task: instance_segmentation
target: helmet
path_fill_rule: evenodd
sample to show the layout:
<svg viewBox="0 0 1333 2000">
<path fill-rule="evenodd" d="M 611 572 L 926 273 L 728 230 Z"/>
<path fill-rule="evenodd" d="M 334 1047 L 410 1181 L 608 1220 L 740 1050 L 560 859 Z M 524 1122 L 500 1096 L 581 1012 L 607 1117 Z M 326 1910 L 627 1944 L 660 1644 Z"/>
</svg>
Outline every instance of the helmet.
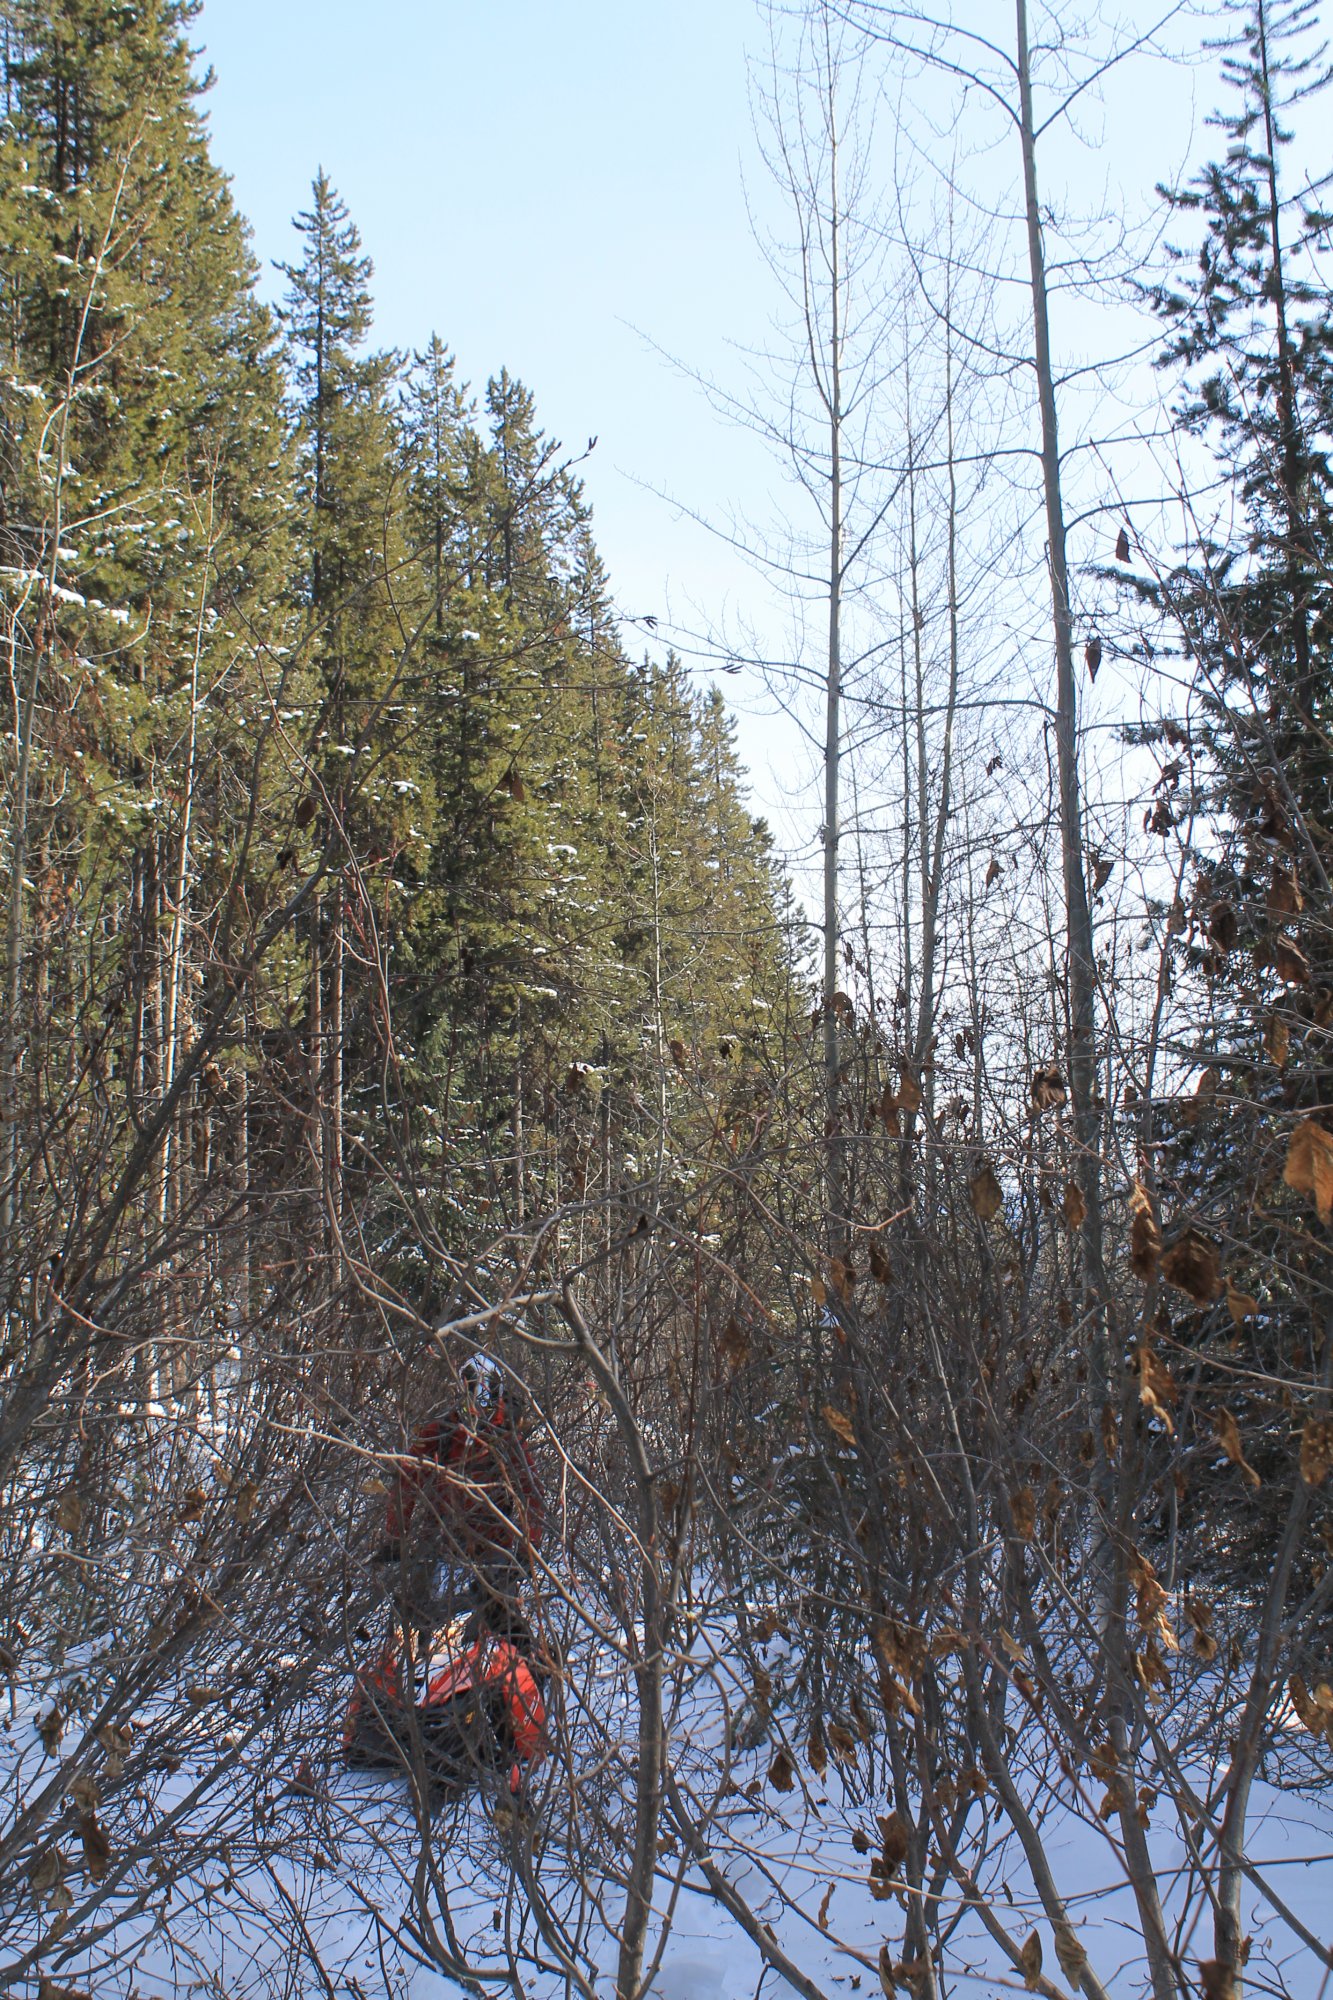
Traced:
<svg viewBox="0 0 1333 2000">
<path fill-rule="evenodd" d="M 498 1372 L 494 1363 L 486 1355 L 478 1353 L 468 1356 L 459 1368 L 459 1379 L 464 1400 L 480 1407 L 493 1407 L 498 1399 L 499 1387 Z"/>
</svg>

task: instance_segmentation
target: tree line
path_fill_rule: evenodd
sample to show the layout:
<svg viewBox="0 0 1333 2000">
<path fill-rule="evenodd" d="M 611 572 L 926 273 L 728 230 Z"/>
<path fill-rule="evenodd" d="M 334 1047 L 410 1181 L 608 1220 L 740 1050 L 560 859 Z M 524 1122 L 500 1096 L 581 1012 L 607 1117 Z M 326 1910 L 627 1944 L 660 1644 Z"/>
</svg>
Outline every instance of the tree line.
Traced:
<svg viewBox="0 0 1333 2000">
<path fill-rule="evenodd" d="M 0 152 L 0 573 L 7 668 L 5 998 L 0 1047 L 4 1671 L 20 1707 L 0 1826 L 1 1991 L 208 1975 L 217 1925 L 262 1933 L 246 1980 L 342 1978 L 346 1934 L 322 1931 L 301 1886 L 355 1854 L 364 1938 L 481 1991 L 648 1994 L 682 1894 L 703 1892 L 748 1939 L 764 1977 L 816 1996 L 811 1937 L 856 1979 L 939 2000 L 977 1965 L 1042 1994 L 1300 1992 L 1329 1968 L 1329 1943 L 1264 1853 L 1259 1794 L 1326 1803 L 1332 1729 L 1328 1229 L 1333 1226 L 1328 769 L 1333 329 L 1319 170 L 1286 174 L 1294 122 L 1327 78 L 1313 0 L 1227 6 L 1219 159 L 1164 196 L 1172 249 L 1145 263 L 1067 241 L 1043 177 L 1062 123 L 1128 64 L 1160 61 L 1174 13 L 1138 29 L 841 0 L 763 11 L 762 150 L 791 230 L 765 247 L 794 307 L 789 372 L 760 423 L 808 510 L 778 551 L 808 628 L 779 691 L 819 709 L 823 903 L 808 924 L 746 795 L 722 698 L 625 649 L 577 470 L 503 369 L 473 398 L 440 337 L 406 357 L 374 349 L 370 260 L 322 170 L 271 310 L 206 136 L 190 0 L 7 0 Z M 435 1815 L 418 1769 L 394 1806 L 339 1790 L 330 1718 L 383 1613 L 368 1557 L 396 1455 L 478 1345 L 526 1388 L 558 1531 L 531 1578 L 561 1670 L 553 1750 L 531 1813 Z M 1060 359 L 1070 270 L 1091 323 L 1130 303 L 1154 322 L 1155 406 L 1121 485 L 1114 388 L 1082 419 L 1083 358 Z M 953 162 L 939 187 L 911 181 L 944 106 L 1011 175 L 1015 232 Z M 1084 1919 L 1089 1854 L 1118 1914 L 1119 1944 Z M 797 1824 L 819 1915 L 785 1863 Z"/>
</svg>

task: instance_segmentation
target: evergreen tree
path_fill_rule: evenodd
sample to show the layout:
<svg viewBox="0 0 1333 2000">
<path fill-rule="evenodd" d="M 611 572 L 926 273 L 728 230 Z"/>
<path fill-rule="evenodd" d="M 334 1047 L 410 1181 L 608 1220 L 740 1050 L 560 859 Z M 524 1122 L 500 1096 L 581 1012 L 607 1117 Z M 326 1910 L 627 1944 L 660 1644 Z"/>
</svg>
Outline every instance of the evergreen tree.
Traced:
<svg viewBox="0 0 1333 2000">
<path fill-rule="evenodd" d="M 11 871 L 6 917 L 5 1133 L 9 1216 L 20 1120 L 40 1114 L 29 1093 L 77 1079 L 85 1039 L 78 1012 L 121 984 L 131 990 L 114 1104 L 124 1144 L 174 1073 L 190 1032 L 191 993 L 211 947 L 194 933 L 196 904 L 228 922 L 232 843 L 217 814 L 239 768 L 249 790 L 272 703 L 243 658 L 257 624 L 277 643 L 284 582 L 285 455 L 268 317 L 253 300 L 253 262 L 224 178 L 209 161 L 186 31 L 198 8 L 157 0 L 132 10 L 94 0 L 29 0 L 5 8 L 5 116 L 0 128 L 0 201 L 8 221 L 0 264 L 7 357 L 0 498 L 7 623 L 25 690 L 7 800 Z M 47 916 L 73 892 L 77 880 L 85 952 L 48 949 Z M 35 855 L 44 886 L 34 900 L 26 889 Z M 262 869 L 266 842 L 251 844 L 248 865 Z M 197 880 L 212 863 L 219 871 L 201 899 Z"/>
<path fill-rule="evenodd" d="M 349 984 L 349 860 L 355 855 L 361 880 L 380 878 L 392 894 L 424 866 L 430 839 L 430 800 L 410 747 L 419 718 L 404 683 L 404 632 L 394 594 L 402 585 L 407 554 L 396 482 L 396 436 L 391 398 L 396 376 L 395 356 L 363 352 L 374 321 L 369 286 L 373 268 L 342 202 L 322 170 L 312 185 L 312 206 L 296 219 L 303 250 L 299 261 L 282 266 L 289 289 L 280 313 L 291 380 L 297 459 L 297 540 L 306 572 L 305 602 L 311 657 L 324 687 L 324 718 L 317 769 L 330 807 L 322 829 L 334 874 L 329 893 L 313 907 L 307 1034 L 313 1098 L 313 1133 L 325 1206 L 336 1221 L 343 1202 L 349 1096 L 358 1090 L 359 1067 L 370 1047 L 358 1022 L 365 993 Z"/>
<path fill-rule="evenodd" d="M 1173 1331 L 1200 1353 L 1202 1393 L 1223 1429 L 1194 1443 L 1190 1477 L 1208 1492 L 1186 1511 L 1191 1563 L 1199 1573 L 1216 1567 L 1259 1586 L 1282 1543 L 1291 1478 L 1291 1411 L 1316 1383 L 1333 1271 L 1305 1228 L 1309 1203 L 1281 1182 L 1294 1131 L 1304 1122 L 1322 1131 L 1333 1096 L 1329 993 L 1333 983 L 1333 820 L 1328 743 L 1333 714 L 1333 486 L 1328 455 L 1328 412 L 1333 406 L 1333 304 L 1317 264 L 1331 221 L 1305 188 L 1289 196 L 1281 172 L 1291 110 L 1328 83 L 1323 51 L 1308 46 L 1316 15 L 1308 0 L 1240 0 L 1222 68 L 1234 104 L 1212 121 L 1226 141 L 1225 155 L 1170 201 L 1175 212 L 1207 225 L 1197 257 L 1182 252 L 1154 299 L 1171 333 L 1163 364 L 1183 373 L 1182 427 L 1210 448 L 1222 497 L 1198 540 L 1151 594 L 1178 624 L 1196 669 L 1203 716 L 1194 744 L 1201 831 L 1195 845 L 1195 924 L 1183 951 L 1199 980 L 1188 1042 L 1207 1063 L 1200 1094 L 1172 1121 L 1163 1178 L 1185 1223 L 1212 1238 L 1226 1260 L 1230 1311 L 1199 1285 Z M 1238 1483 L 1216 1445 L 1234 1416 L 1257 1470 L 1254 1490 Z M 1175 748 L 1187 747 L 1185 731 L 1171 725 Z"/>
</svg>

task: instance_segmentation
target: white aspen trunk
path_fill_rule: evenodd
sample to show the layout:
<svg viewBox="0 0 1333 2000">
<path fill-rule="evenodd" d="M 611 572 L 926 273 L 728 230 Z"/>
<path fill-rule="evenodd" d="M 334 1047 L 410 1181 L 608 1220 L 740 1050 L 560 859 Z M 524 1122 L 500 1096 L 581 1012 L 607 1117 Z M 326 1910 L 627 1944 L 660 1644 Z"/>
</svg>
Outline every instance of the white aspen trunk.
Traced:
<svg viewBox="0 0 1333 2000">
<path fill-rule="evenodd" d="M 1026 0 L 1016 0 L 1020 123 L 1047 534 L 1057 678 L 1056 725 L 1059 812 L 1066 913 L 1070 1093 L 1076 1152 L 1075 1169 L 1087 1209 L 1081 1235 L 1085 1302 L 1093 1321 L 1092 1379 L 1094 1432 L 1099 1437 L 1101 1412 L 1110 1395 L 1100 1171 L 1100 1116 L 1097 1106 L 1097 1053 L 1095 1039 L 1096 973 L 1092 921 L 1083 864 L 1081 787 L 1077 747 L 1076 693 L 1060 457 L 1041 218 L 1038 196 Z"/>
<path fill-rule="evenodd" d="M 841 660 L 843 575 L 841 233 L 835 83 L 830 62 L 827 78 L 827 103 L 829 126 L 829 243 L 830 323 L 827 358 L 827 408 L 829 451 L 828 631 L 826 676 L 823 910 L 824 940 L 822 1010 L 827 1138 L 828 1229 L 831 1251 L 841 1252 L 847 1233 L 844 1147 L 840 1130 L 840 1040 L 837 1008 L 839 943 L 839 792 L 841 745 Z"/>
<path fill-rule="evenodd" d="M 922 996 L 918 1024 L 916 1055 L 928 1111 L 934 1115 L 934 1066 L 930 1059 L 935 1036 L 935 1024 L 939 919 L 943 890 L 943 860 L 948 821 L 952 807 L 952 761 L 959 678 L 957 579 L 957 478 L 954 441 L 952 319 L 952 268 L 950 264 L 945 323 L 945 393 L 948 494 L 946 528 L 947 591 L 949 630 L 949 673 L 939 771 L 939 789 L 932 831 L 929 820 L 926 760 L 922 737 L 922 869 L 923 891 L 922 934 Z M 918 729 L 923 729 L 924 710 L 918 639 Z M 913 544 L 915 549 L 915 503 L 913 499 Z M 914 564 L 913 601 L 916 597 Z"/>
</svg>

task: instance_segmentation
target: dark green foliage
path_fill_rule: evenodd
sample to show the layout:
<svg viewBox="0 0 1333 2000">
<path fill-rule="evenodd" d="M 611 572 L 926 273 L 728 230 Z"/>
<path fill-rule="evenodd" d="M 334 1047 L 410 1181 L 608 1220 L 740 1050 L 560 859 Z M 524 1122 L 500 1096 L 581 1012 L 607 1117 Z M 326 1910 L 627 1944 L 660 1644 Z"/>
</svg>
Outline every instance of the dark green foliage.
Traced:
<svg viewBox="0 0 1333 2000">
<path fill-rule="evenodd" d="M 4 1083 L 8 1189 L 38 1235 L 73 1240 L 109 1200 L 121 1235 L 107 1255 L 153 1260 L 210 1216 L 258 1214 L 264 1184 L 328 1256 L 323 1282 L 341 1283 L 340 1233 L 357 1231 L 364 1256 L 441 1231 L 458 1252 L 502 1217 L 666 1172 L 686 1065 L 668 1053 L 735 1037 L 752 1076 L 788 973 L 765 834 L 748 821 L 725 714 L 692 694 L 678 667 L 632 666 L 623 651 L 574 464 L 538 424 L 532 394 L 503 370 L 486 387 L 479 416 L 438 337 L 408 365 L 372 347 L 371 263 L 327 175 L 316 177 L 276 323 L 257 302 L 245 228 L 208 153 L 189 35 L 194 4 L 9 0 L 0 149 L 0 297 L 7 357 L 0 393 L 0 549 L 6 617 L 32 693 L 7 781 L 13 870 Z M 256 1247 L 212 1231 L 200 1283 L 231 1296 Z M 264 938 L 203 1077 L 191 1053 L 235 971 Z M 121 1167 L 181 1076 L 190 1079 L 130 1192 L 110 1193 Z M 70 1207 L 64 1186 L 76 1172 L 87 1198 Z M 70 1151 L 49 1151 L 53 1118 Z"/>
<path fill-rule="evenodd" d="M 1229 1404 L 1263 1485 L 1242 1483 L 1205 1424 L 1182 1460 L 1196 1496 L 1187 1511 L 1194 1565 L 1262 1579 L 1281 1530 L 1292 1479 L 1292 1411 L 1304 1412 L 1318 1368 L 1333 1274 L 1309 1210 L 1281 1181 L 1291 1129 L 1302 1116 L 1326 1117 L 1333 1093 L 1329 1035 L 1333 1019 L 1333 831 L 1328 744 L 1333 714 L 1333 474 L 1328 455 L 1328 414 L 1333 405 L 1333 307 L 1317 261 L 1329 242 L 1330 217 L 1307 187 L 1288 195 L 1282 169 L 1289 112 L 1330 80 L 1310 4 L 1244 0 L 1222 64 L 1234 107 L 1213 119 L 1227 150 L 1170 203 L 1206 230 L 1198 256 L 1178 251 L 1172 278 L 1153 295 L 1171 335 L 1162 361 L 1184 381 L 1180 423 L 1210 449 L 1216 480 L 1196 540 L 1152 594 L 1177 625 L 1196 668 L 1202 718 L 1192 735 L 1172 724 L 1160 808 L 1170 820 L 1184 798 L 1202 808 L 1193 854 L 1193 922 L 1182 950 L 1200 982 L 1188 1039 L 1204 1069 L 1198 1094 L 1171 1116 L 1162 1160 L 1169 1210 L 1201 1226 L 1224 1260 L 1234 1294 L 1259 1300 L 1257 1312 L 1169 1297 L 1160 1326 L 1219 1366 L 1200 1377 L 1203 1414 Z"/>
</svg>

